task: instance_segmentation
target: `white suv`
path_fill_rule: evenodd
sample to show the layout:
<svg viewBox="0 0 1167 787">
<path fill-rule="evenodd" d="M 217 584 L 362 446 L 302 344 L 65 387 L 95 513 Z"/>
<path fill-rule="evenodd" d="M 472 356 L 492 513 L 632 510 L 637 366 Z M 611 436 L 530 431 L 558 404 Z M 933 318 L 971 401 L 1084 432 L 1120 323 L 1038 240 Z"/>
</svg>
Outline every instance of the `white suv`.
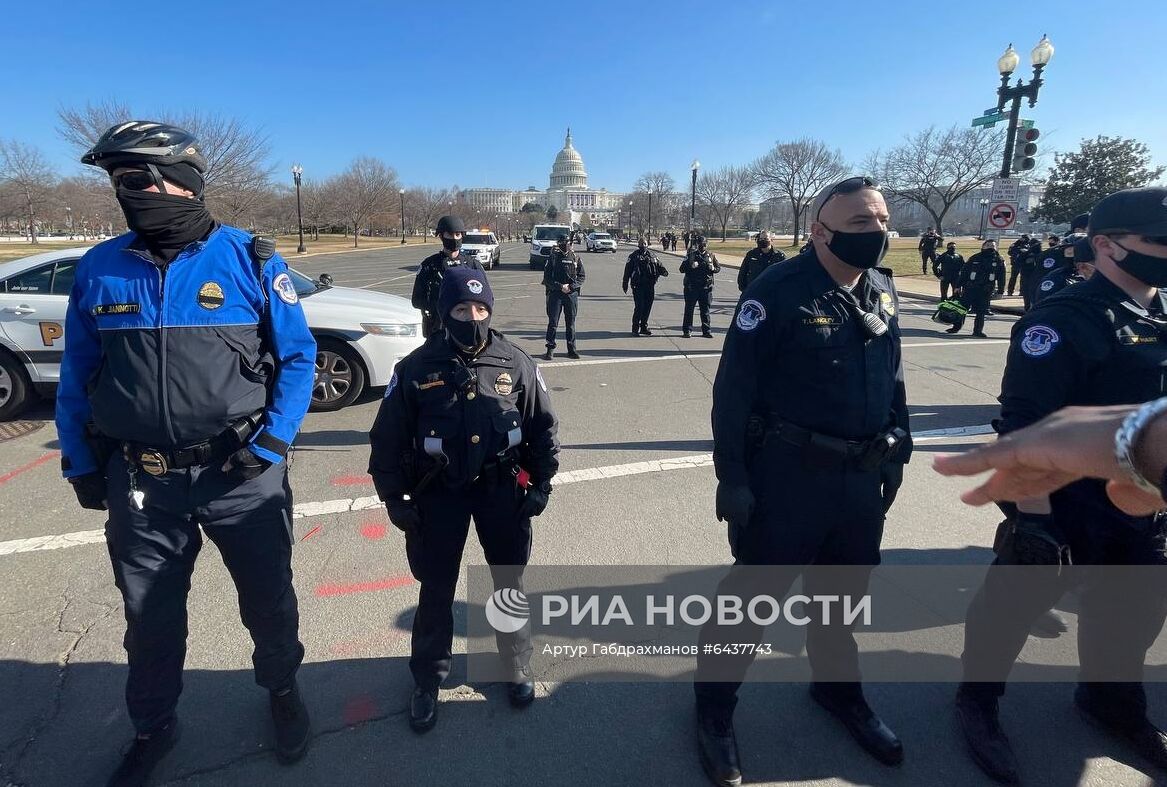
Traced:
<svg viewBox="0 0 1167 787">
<path fill-rule="evenodd" d="M 529 266 L 533 269 L 543 269 L 550 256 L 552 248 L 556 245 L 558 236 L 562 233 L 571 236 L 572 228 L 566 225 L 535 225 L 532 230 L 529 260 Z"/>
<path fill-rule="evenodd" d="M 485 270 L 489 270 L 498 266 L 501 260 L 501 250 L 497 236 L 491 231 L 474 229 L 466 232 L 463 237 L 462 248 L 462 253 L 476 257 Z"/>
<path fill-rule="evenodd" d="M 608 233 L 594 232 L 587 236 L 586 243 L 587 252 L 602 252 L 607 251 L 615 253 L 617 249 L 617 244 L 614 238 Z"/>
<path fill-rule="evenodd" d="M 312 397 L 313 411 L 335 411 L 355 401 L 366 388 L 387 386 L 397 361 L 422 344 L 419 313 L 405 298 L 380 292 L 333 286 L 327 274 L 316 281 L 291 269 L 290 274 L 301 301 L 311 331 L 317 340 L 316 377 Z M 0 265 L 0 421 L 16 417 L 34 397 L 34 392 L 54 396 L 65 342 L 64 327 L 69 294 L 72 287 L 76 265 L 88 248 L 75 248 L 31 256 Z"/>
</svg>

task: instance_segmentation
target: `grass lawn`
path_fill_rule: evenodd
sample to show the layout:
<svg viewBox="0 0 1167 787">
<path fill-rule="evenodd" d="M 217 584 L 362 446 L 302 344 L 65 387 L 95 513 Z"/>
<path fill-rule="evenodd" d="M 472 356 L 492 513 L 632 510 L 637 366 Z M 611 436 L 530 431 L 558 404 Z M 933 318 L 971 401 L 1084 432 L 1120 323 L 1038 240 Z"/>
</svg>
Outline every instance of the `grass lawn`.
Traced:
<svg viewBox="0 0 1167 787">
<path fill-rule="evenodd" d="M 890 249 L 882 265 L 891 268 L 897 276 L 919 275 L 920 263 L 918 248 L 919 238 L 891 238 Z M 710 238 L 709 249 L 715 253 L 730 257 L 742 257 L 748 249 L 755 248 L 755 243 L 744 238 L 730 239 L 724 242 L 716 238 Z M 953 239 L 957 244 L 957 250 L 965 259 L 980 250 L 980 241 L 970 237 L 958 237 Z M 789 256 L 795 256 L 802 244 L 797 246 L 789 247 L 778 246 Z M 945 247 L 941 246 L 938 251 L 943 252 Z M 1002 249 L 1002 256 L 1006 256 Z"/>
</svg>

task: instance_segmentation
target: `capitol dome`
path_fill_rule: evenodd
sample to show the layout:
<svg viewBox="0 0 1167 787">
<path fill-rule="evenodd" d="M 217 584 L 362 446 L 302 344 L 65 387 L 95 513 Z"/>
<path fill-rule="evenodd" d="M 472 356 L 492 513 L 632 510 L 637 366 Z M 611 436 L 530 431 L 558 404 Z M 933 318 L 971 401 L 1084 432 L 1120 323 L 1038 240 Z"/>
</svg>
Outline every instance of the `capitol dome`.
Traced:
<svg viewBox="0 0 1167 787">
<path fill-rule="evenodd" d="M 587 175 L 582 158 L 572 145 L 572 135 L 568 127 L 564 147 L 557 155 L 551 172 L 549 184 L 549 189 L 587 189 Z"/>
</svg>

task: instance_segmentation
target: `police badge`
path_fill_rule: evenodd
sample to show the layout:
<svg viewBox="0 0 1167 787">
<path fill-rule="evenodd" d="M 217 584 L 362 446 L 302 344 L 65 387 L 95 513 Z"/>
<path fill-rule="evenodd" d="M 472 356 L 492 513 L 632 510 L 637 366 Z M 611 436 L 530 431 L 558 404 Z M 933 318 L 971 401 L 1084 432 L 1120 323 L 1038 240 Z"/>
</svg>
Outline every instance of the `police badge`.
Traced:
<svg viewBox="0 0 1167 787">
<path fill-rule="evenodd" d="M 513 382 L 512 378 L 508 372 L 501 372 L 494 382 L 494 387 L 497 394 L 501 396 L 507 396 L 513 391 Z"/>
</svg>

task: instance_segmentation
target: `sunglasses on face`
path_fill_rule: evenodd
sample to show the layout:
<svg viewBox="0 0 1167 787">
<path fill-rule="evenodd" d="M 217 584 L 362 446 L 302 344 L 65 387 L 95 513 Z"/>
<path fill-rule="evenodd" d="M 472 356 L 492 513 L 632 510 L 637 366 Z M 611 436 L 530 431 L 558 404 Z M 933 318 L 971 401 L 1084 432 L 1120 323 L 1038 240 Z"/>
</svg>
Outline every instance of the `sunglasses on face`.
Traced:
<svg viewBox="0 0 1167 787">
<path fill-rule="evenodd" d="M 112 179 L 114 183 L 115 187 L 119 187 L 134 191 L 143 191 L 156 185 L 152 173 L 141 170 L 133 170 L 116 174 Z"/>
</svg>

